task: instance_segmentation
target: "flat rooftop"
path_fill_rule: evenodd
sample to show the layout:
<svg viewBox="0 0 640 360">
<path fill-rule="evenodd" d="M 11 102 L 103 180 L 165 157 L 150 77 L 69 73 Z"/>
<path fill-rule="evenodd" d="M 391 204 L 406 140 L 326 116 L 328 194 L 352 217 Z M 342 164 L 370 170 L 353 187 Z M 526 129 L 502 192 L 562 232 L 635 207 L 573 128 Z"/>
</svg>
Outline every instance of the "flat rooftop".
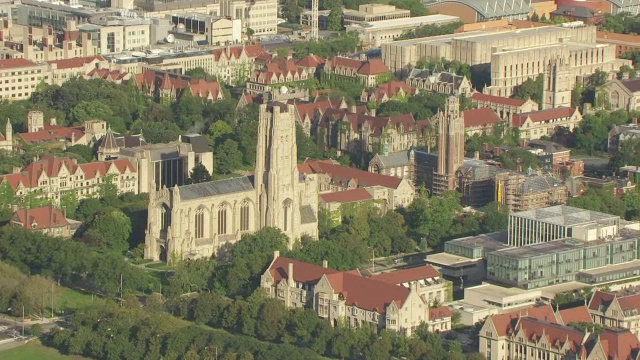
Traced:
<svg viewBox="0 0 640 360">
<path fill-rule="evenodd" d="M 366 22 L 358 24 L 347 25 L 346 28 L 354 30 L 366 30 L 371 31 L 395 28 L 417 27 L 422 25 L 446 23 L 450 23 L 458 21 L 460 17 L 438 14 L 436 15 L 431 15 L 398 19 L 384 20 L 372 22 Z"/>
<path fill-rule="evenodd" d="M 529 294 L 534 297 L 539 297 L 539 291 L 524 290 L 519 288 L 513 287 L 505 287 L 492 284 L 483 284 L 465 289 L 465 291 L 472 291 L 476 296 L 476 294 L 493 298 L 498 297 L 503 298 L 522 295 Z"/>
<path fill-rule="evenodd" d="M 591 285 L 581 282 L 577 281 L 572 281 L 563 283 L 542 287 L 536 289 L 542 291 L 542 296 L 549 298 L 554 298 L 556 294 L 560 294 L 572 291 L 580 290 Z"/>
<path fill-rule="evenodd" d="M 473 264 L 477 262 L 482 260 L 481 258 L 475 259 L 468 258 L 463 256 L 446 253 L 443 252 L 441 253 L 427 255 L 426 262 L 437 266 L 456 267 L 462 267 Z"/>
<path fill-rule="evenodd" d="M 611 240 L 602 240 L 584 241 L 573 238 L 567 238 L 541 243 L 534 244 L 518 247 L 511 247 L 492 252 L 494 254 L 511 258 L 520 259 L 531 258 L 539 256 L 544 256 L 556 253 L 560 253 L 573 250 L 579 248 L 586 248 L 599 245 L 608 242 L 622 241 L 640 237 L 640 231 L 628 229 L 619 229 L 619 236 Z"/>
<path fill-rule="evenodd" d="M 507 245 L 508 233 L 506 230 L 501 232 L 497 232 L 472 236 L 451 240 L 446 243 L 462 246 L 469 248 L 481 248 L 488 252 L 510 247 Z"/>
<path fill-rule="evenodd" d="M 620 220 L 619 216 L 598 212 L 562 205 L 558 205 L 549 207 L 519 212 L 511 214 L 520 218 L 533 220 L 561 226 L 572 226 L 606 220 Z"/>
<path fill-rule="evenodd" d="M 613 274 L 624 271 L 629 271 L 633 270 L 640 269 L 640 260 L 634 260 L 632 261 L 618 264 L 610 265 L 592 269 L 579 271 L 579 273 L 594 276 L 601 276 L 611 274 Z"/>
</svg>

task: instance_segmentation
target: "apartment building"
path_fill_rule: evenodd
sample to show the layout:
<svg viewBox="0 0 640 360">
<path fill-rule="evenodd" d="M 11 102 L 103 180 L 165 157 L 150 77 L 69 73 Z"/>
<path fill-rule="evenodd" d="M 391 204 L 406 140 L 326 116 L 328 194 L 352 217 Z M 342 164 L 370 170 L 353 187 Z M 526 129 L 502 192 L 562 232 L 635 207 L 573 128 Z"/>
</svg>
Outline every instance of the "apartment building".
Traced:
<svg viewBox="0 0 640 360">
<path fill-rule="evenodd" d="M 384 212 L 390 209 L 395 209 L 407 206 L 414 200 L 415 194 L 415 188 L 408 179 L 400 179 L 396 177 L 382 175 L 339 165 L 330 160 L 308 160 L 304 163 L 299 165 L 298 169 L 301 174 L 310 175 L 317 174 L 319 190 L 320 194 L 332 192 L 337 192 L 359 188 L 365 188 L 371 193 L 372 197 L 379 205 Z"/>
<path fill-rule="evenodd" d="M 46 83 L 50 81 L 51 74 L 46 63 L 42 63 L 38 64 L 32 61 L 20 58 L 0 60 L 0 99 L 10 101 L 28 99 L 42 81 Z"/>
<path fill-rule="evenodd" d="M 132 163 L 125 159 L 79 164 L 73 159 L 50 156 L 43 156 L 18 172 L 0 176 L 0 186 L 7 182 L 18 198 L 23 198 L 28 194 L 33 194 L 50 200 L 59 207 L 61 198 L 68 192 L 73 192 L 80 199 L 97 196 L 101 187 L 108 182 L 115 185 L 119 194 L 130 192 L 136 194 L 138 193 L 138 173 Z"/>
<path fill-rule="evenodd" d="M 525 100 L 508 98 L 485 94 L 478 92 L 474 92 L 471 96 L 471 100 L 473 105 L 478 108 L 490 108 L 509 124 L 512 124 L 512 119 L 514 114 L 533 112 L 539 110 L 539 104 L 530 99 Z"/>
<path fill-rule="evenodd" d="M 578 109 L 567 107 L 559 107 L 550 109 L 512 115 L 511 127 L 519 129 L 520 138 L 527 140 L 539 139 L 544 136 L 551 137 L 559 127 L 563 127 L 571 131 L 579 125 L 583 118 Z"/>
<path fill-rule="evenodd" d="M 48 205 L 43 207 L 21 209 L 14 212 L 10 222 L 11 226 L 17 226 L 32 231 L 37 231 L 55 237 L 72 237 L 78 228 L 81 226 L 82 222 L 66 218 L 65 211 L 57 208 L 52 205 Z"/>
<path fill-rule="evenodd" d="M 417 90 L 423 90 L 450 95 L 463 95 L 467 96 L 471 94 L 473 90 L 471 82 L 463 75 L 458 75 L 454 73 L 442 71 L 443 72 L 434 71 L 426 69 L 412 69 L 405 81 L 408 85 Z"/>
<path fill-rule="evenodd" d="M 585 312 L 582 307 L 563 310 L 554 312 L 548 306 L 511 313 L 489 316 L 480 331 L 479 338 L 479 351 L 489 360 L 519 359 L 524 360 L 547 359 L 623 359 L 628 360 L 637 359 L 640 349 L 640 343 L 636 337 L 626 329 L 619 329 L 607 328 L 601 333 L 592 332 L 588 330 L 580 331 L 568 325 L 572 322 L 582 322 L 589 319 L 585 319 Z"/>
<path fill-rule="evenodd" d="M 375 87 L 367 89 L 364 89 L 360 99 L 361 102 L 369 103 L 370 102 L 380 104 L 390 100 L 401 100 L 416 93 L 416 89 L 404 82 L 400 81 L 393 81 L 383 84 L 379 84 Z"/>
<path fill-rule="evenodd" d="M 79 126 L 66 127 L 58 125 L 56 119 L 52 118 L 46 123 L 44 119 L 44 114 L 40 111 L 30 111 L 27 116 L 27 133 L 18 133 L 17 138 L 26 144 L 47 144 L 53 146 L 72 146 L 77 144 L 91 146 L 97 143 L 107 132 L 107 123 L 103 120 L 91 120 L 85 121 L 83 125 Z"/>
<path fill-rule="evenodd" d="M 589 299 L 588 306 L 589 311 L 594 323 L 613 328 L 624 328 L 628 330 L 637 337 L 640 337 L 640 294 L 619 294 L 595 290 Z"/>
<path fill-rule="evenodd" d="M 634 120 L 631 124 L 623 125 L 614 125 L 609 133 L 608 146 L 608 151 L 612 153 L 618 151 L 622 142 L 631 139 L 636 139 L 640 138 L 640 128 L 638 127 L 637 120 Z"/>
<path fill-rule="evenodd" d="M 262 94 L 270 92 L 274 90 L 279 91 L 281 87 L 287 84 L 291 86 L 302 85 L 309 80 L 313 79 L 313 73 L 309 74 L 304 68 L 298 66 L 295 61 L 284 59 L 279 57 L 275 57 L 267 62 L 262 69 L 253 71 L 246 84 L 248 94 Z"/>
<path fill-rule="evenodd" d="M 329 80 L 357 82 L 367 87 L 372 87 L 387 81 L 379 81 L 379 77 L 389 75 L 389 69 L 380 59 L 373 59 L 364 61 L 342 57 L 334 57 L 325 61 L 323 76 Z"/>
<path fill-rule="evenodd" d="M 345 272 L 340 272 L 329 268 L 326 261 L 320 266 L 310 264 L 282 257 L 275 251 L 273 260 L 261 278 L 261 286 L 269 296 L 281 300 L 288 308 L 305 307 L 310 308 L 317 312 L 320 317 L 328 320 L 334 327 L 341 323 L 353 328 L 368 326 L 392 330 L 411 336 L 420 324 L 427 323 L 430 331 L 446 331 L 451 329 L 451 311 L 443 308 L 429 308 L 429 304 L 418 294 L 416 281 L 407 287 L 394 284 L 397 280 L 403 281 L 401 274 L 393 280 L 387 275 L 388 282 L 376 280 L 376 276 L 367 278 L 357 270 Z M 407 279 L 412 279 L 416 276 L 408 276 Z"/>
</svg>

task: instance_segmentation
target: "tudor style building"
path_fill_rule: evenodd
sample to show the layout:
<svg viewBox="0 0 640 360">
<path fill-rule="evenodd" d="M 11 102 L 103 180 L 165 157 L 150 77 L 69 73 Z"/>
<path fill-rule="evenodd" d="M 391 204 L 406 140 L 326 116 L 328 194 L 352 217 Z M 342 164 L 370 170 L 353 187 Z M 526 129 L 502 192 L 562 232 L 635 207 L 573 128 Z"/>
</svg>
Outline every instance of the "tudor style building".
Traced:
<svg viewBox="0 0 640 360">
<path fill-rule="evenodd" d="M 282 257 L 276 250 L 273 260 L 261 277 L 261 286 L 269 296 L 281 300 L 289 308 L 311 308 L 322 318 L 329 320 L 333 327 L 343 323 L 352 328 L 367 326 L 398 331 L 410 337 L 421 323 L 427 323 L 430 331 L 447 331 L 451 329 L 452 311 L 446 307 L 430 308 L 426 296 L 431 293 L 427 288 L 441 288 L 444 282 L 427 283 L 433 277 L 432 268 L 401 270 L 367 277 L 358 270 L 342 272 L 329 268 L 326 260 L 319 266 Z M 424 285 L 419 284 L 420 280 L 425 281 Z"/>
</svg>

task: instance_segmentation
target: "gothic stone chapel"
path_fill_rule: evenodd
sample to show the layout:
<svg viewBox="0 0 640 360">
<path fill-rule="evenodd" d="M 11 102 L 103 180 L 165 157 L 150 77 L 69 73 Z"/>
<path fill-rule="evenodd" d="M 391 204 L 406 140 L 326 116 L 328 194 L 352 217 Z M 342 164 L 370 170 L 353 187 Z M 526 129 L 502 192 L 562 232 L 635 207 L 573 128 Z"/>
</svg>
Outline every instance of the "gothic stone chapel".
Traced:
<svg viewBox="0 0 640 360">
<path fill-rule="evenodd" d="M 193 259 L 212 256 L 225 245 L 231 245 L 240 240 L 243 234 L 254 232 L 264 227 L 277 227 L 290 238 L 289 247 L 304 234 L 316 239 L 318 235 L 318 184 L 316 175 L 300 175 L 297 164 L 296 126 L 294 106 L 278 102 L 260 105 L 259 129 L 255 175 L 188 185 L 176 186 L 171 189 L 164 188 L 159 191 L 151 193 L 145 242 L 145 258 L 156 260 L 179 259 Z"/>
</svg>

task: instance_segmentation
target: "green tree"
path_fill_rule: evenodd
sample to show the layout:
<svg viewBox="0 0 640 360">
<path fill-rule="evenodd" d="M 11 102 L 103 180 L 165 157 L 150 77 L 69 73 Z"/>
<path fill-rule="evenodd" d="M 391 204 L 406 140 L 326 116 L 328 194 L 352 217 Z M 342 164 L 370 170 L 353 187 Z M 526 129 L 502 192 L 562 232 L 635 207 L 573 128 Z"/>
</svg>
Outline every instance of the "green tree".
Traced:
<svg viewBox="0 0 640 360">
<path fill-rule="evenodd" d="M 190 173 L 190 175 L 187 181 L 188 184 L 194 184 L 211 181 L 212 177 L 206 168 L 202 163 L 197 163 L 194 167 Z"/>
<path fill-rule="evenodd" d="M 221 142 L 231 137 L 234 133 L 233 128 L 226 122 L 222 120 L 218 120 L 211 125 L 209 129 L 209 137 L 210 143 L 216 145 Z"/>
<path fill-rule="evenodd" d="M 442 197 L 434 197 L 428 198 L 424 193 L 420 196 L 411 204 L 407 207 L 405 218 L 409 229 L 409 233 L 424 247 L 436 247 L 440 245 L 442 240 L 446 236 L 449 229 L 453 224 L 457 212 L 461 210 L 460 199 L 460 195 L 455 192 L 445 192 Z"/>
<path fill-rule="evenodd" d="M 331 9 L 331 10 L 328 17 L 328 27 L 327 29 L 331 31 L 339 31 L 343 30 L 342 18 L 343 14 L 342 9 L 338 7 L 335 7 Z"/>
<path fill-rule="evenodd" d="M 531 99 L 539 104 L 542 104 L 542 99 L 544 76 L 541 74 L 534 79 L 529 78 L 521 84 L 515 87 L 513 91 L 513 98 L 520 99 Z"/>
<path fill-rule="evenodd" d="M 167 121 L 151 122 L 145 122 L 141 120 L 137 120 L 132 126 L 132 132 L 141 134 L 146 142 L 151 143 L 168 143 L 177 140 L 180 134 L 180 128 L 176 125 Z"/>
<path fill-rule="evenodd" d="M 65 153 L 70 154 L 74 154 L 77 159 L 82 163 L 92 162 L 93 158 L 93 150 L 89 146 L 78 144 L 66 148 Z"/>
<path fill-rule="evenodd" d="M 500 209 L 499 204 L 494 201 L 484 206 L 482 210 L 485 214 L 484 220 L 482 226 L 482 231 L 489 233 L 489 232 L 502 231 L 506 230 L 508 225 L 508 211 L 505 209 Z"/>
<path fill-rule="evenodd" d="M 108 204 L 112 204 L 117 201 L 118 193 L 118 188 L 116 184 L 114 184 L 116 174 L 112 174 L 104 177 L 102 182 L 98 186 L 98 197 Z"/>
<path fill-rule="evenodd" d="M 71 191 L 67 191 L 61 194 L 60 199 L 60 207 L 65 210 L 67 217 L 71 218 L 75 218 L 76 209 L 78 208 L 79 204 L 78 197 L 76 191 L 72 190 Z"/>
<path fill-rule="evenodd" d="M 130 219 L 121 211 L 116 209 L 112 209 L 105 212 L 96 214 L 90 224 L 88 224 L 85 234 L 91 237 L 99 243 L 92 244 L 104 251 L 110 251 L 119 254 L 123 254 L 129 249 L 129 238 L 132 232 L 132 227 Z"/>
<path fill-rule="evenodd" d="M 223 143 L 216 147 L 216 169 L 219 174 L 228 174 L 237 169 L 241 167 L 242 163 L 242 154 L 239 149 L 237 142 L 231 139 L 226 139 Z"/>
<path fill-rule="evenodd" d="M 102 101 L 95 100 L 81 101 L 70 110 L 69 117 L 73 125 L 80 125 L 86 121 L 95 119 L 104 120 L 108 123 L 115 132 L 122 133 L 126 131 L 126 126 L 124 121 L 116 115 L 112 109 Z"/>
<path fill-rule="evenodd" d="M 282 16 L 286 19 L 288 23 L 295 24 L 300 24 L 300 16 L 303 12 L 303 8 L 299 4 L 297 0 L 285 0 L 282 11 Z"/>
<path fill-rule="evenodd" d="M 217 81 L 216 77 L 208 73 L 207 73 L 205 69 L 201 67 L 196 67 L 185 71 L 185 75 L 196 79 L 201 79 L 212 82 L 213 81 Z"/>
<path fill-rule="evenodd" d="M 321 158 L 321 154 L 316 143 L 308 136 L 304 132 L 303 128 L 300 124 L 296 124 L 296 130 L 297 156 L 299 161 L 303 161 L 306 159 L 317 159 Z"/>
</svg>

